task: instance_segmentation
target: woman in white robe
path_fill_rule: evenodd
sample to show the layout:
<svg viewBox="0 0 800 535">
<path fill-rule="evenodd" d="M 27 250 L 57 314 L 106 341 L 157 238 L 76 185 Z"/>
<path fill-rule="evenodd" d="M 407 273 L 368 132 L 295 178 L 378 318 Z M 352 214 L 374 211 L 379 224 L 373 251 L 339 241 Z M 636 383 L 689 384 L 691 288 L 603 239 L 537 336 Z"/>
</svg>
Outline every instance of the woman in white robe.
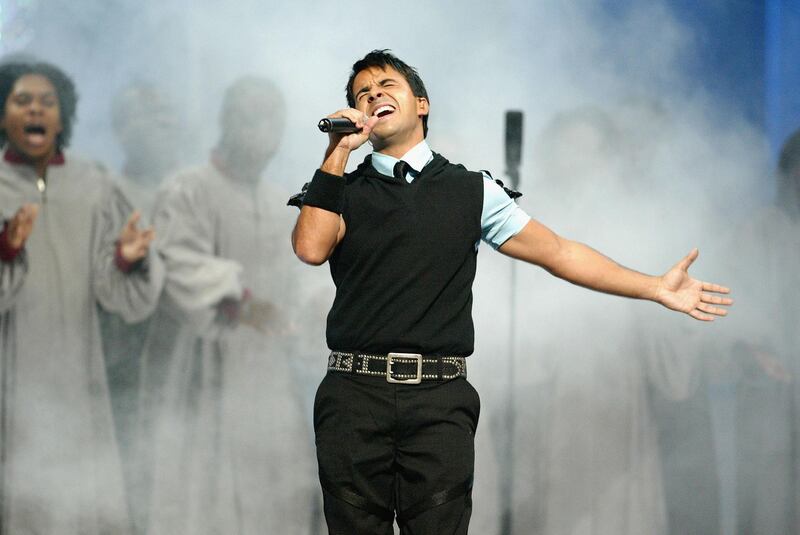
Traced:
<svg viewBox="0 0 800 535">
<path fill-rule="evenodd" d="M 129 533 L 130 526 L 124 498 L 99 331 L 97 304 L 132 321 L 142 320 L 155 308 L 163 279 L 163 267 L 158 257 L 143 250 L 146 257 L 134 265 L 120 261 L 119 238 L 149 241 L 152 231 L 136 231 L 131 207 L 103 167 L 60 151 L 66 144 L 76 101 L 70 80 L 53 66 L 12 64 L 0 67 L 1 88 L 11 79 L 10 94 L 3 94 L 5 105 L 0 130 L 7 145 L 0 163 L 0 215 L 7 221 L 5 239 L 9 241 L 20 207 L 38 212 L 26 240 L 13 258 L 0 261 L 0 494 L 2 501 L 0 532 L 17 534 L 90 535 Z"/>
</svg>

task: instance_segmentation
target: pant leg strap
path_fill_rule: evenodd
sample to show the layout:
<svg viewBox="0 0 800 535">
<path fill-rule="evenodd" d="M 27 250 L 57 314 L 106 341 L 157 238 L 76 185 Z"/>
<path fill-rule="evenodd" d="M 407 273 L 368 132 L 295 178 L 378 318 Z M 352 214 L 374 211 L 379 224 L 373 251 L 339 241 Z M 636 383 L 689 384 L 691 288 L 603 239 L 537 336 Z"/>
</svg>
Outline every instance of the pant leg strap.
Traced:
<svg viewBox="0 0 800 535">
<path fill-rule="evenodd" d="M 398 511 L 398 520 L 404 522 L 414 518 L 425 511 L 444 504 L 460 497 L 470 497 L 473 486 L 473 477 L 471 474 L 467 480 L 449 489 L 435 493 L 429 497 L 419 501 L 402 511 Z"/>
<path fill-rule="evenodd" d="M 360 495 L 354 492 L 336 485 L 325 476 L 320 473 L 320 482 L 323 490 L 338 499 L 345 502 L 354 507 L 370 513 L 383 519 L 390 520 L 394 519 L 394 511 L 375 503 Z"/>
</svg>

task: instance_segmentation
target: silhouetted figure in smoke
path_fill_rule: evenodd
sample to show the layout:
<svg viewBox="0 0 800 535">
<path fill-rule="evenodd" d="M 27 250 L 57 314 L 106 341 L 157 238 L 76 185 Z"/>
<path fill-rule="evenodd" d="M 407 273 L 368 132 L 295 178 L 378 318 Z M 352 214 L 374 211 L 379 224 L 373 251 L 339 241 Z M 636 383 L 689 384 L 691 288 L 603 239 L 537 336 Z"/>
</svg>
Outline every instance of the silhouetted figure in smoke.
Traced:
<svg viewBox="0 0 800 535">
<path fill-rule="evenodd" d="M 425 140 L 430 106 L 425 87 L 416 70 L 386 51 L 375 50 L 354 64 L 346 88 L 348 107 L 328 116 L 349 118 L 360 130 L 350 134 L 331 133 L 322 164 L 307 188 L 292 238 L 297 257 L 312 265 L 329 264 L 337 293 L 327 320 L 328 372 L 317 392 L 314 415 L 318 463 L 327 523 L 331 534 L 391 534 L 395 517 L 403 534 L 466 534 L 470 517 L 475 433 L 480 405 L 476 390 L 466 381 L 466 358 L 473 352 L 472 291 L 479 241 L 483 239 L 506 255 L 535 264 L 568 281 L 600 291 L 651 300 L 706 321 L 727 312 L 714 305 L 731 303 L 708 292 L 728 290 L 690 278 L 687 271 L 697 254 L 694 250 L 663 277 L 651 277 L 624 268 L 585 245 L 560 237 L 522 212 L 507 191 L 481 172 L 471 172 L 432 152 Z M 369 140 L 375 151 L 351 173 L 344 173 L 351 153 Z"/>
<path fill-rule="evenodd" d="M 122 475 L 116 446 L 99 331 L 96 304 L 133 322 L 147 317 L 156 306 L 164 276 L 162 261 L 149 250 L 155 231 L 136 227 L 139 217 L 107 171 L 97 164 L 83 160 L 64 150 L 70 138 L 77 100 L 72 81 L 56 67 L 45 63 L 13 64 L 0 65 L 0 100 L 3 104 L 0 139 L 5 148 L 0 166 L 0 212 L 6 220 L 0 239 L 0 395 L 0 442 L 2 466 L 0 532 L 9 533 L 88 535 L 129 532 L 130 524 L 123 494 Z"/>
<path fill-rule="evenodd" d="M 221 136 L 208 164 L 180 172 L 165 183 L 153 219 L 160 236 L 159 249 L 168 271 L 163 299 L 150 339 L 160 343 L 170 339 L 171 349 L 167 370 L 148 370 L 152 362 L 148 351 L 145 358 L 143 401 L 151 404 L 149 412 L 156 415 L 153 472 L 148 534 L 176 535 L 281 533 L 307 535 L 314 494 L 310 428 L 302 412 L 299 389 L 291 372 L 292 342 L 292 316 L 296 300 L 296 285 L 302 284 L 285 235 L 291 223 L 283 203 L 286 195 L 260 176 L 276 152 L 284 127 L 285 104 L 279 91 L 269 80 L 245 76 L 227 89 L 220 114 Z"/>
<path fill-rule="evenodd" d="M 115 135 L 123 150 L 125 159 L 122 176 L 118 177 L 123 190 L 146 217 L 150 218 L 157 189 L 163 178 L 174 170 L 180 158 L 178 121 L 173 105 L 164 94 L 152 85 L 139 82 L 123 87 L 114 97 L 111 107 L 111 121 Z M 119 315 L 101 310 L 100 323 L 116 432 L 124 469 L 128 497 L 135 523 L 140 524 L 142 503 L 141 488 L 137 481 L 141 479 L 143 469 L 134 462 L 140 373 L 140 359 L 147 337 L 150 319 L 132 324 L 128 323 Z"/>
<path fill-rule="evenodd" d="M 126 186 L 141 208 L 149 214 L 153 207 L 156 190 L 164 178 L 176 169 L 182 156 L 179 140 L 183 138 L 174 104 L 168 96 L 152 84 L 136 82 L 122 88 L 115 96 L 111 105 L 111 120 L 114 133 L 124 153 L 122 173 L 125 179 Z"/>
<path fill-rule="evenodd" d="M 736 491 L 737 533 L 765 535 L 800 533 L 800 434 L 800 388 L 797 383 L 800 378 L 800 328 L 800 227 L 800 130 L 787 140 L 781 152 L 777 177 L 777 195 L 774 203 L 752 215 L 733 232 L 728 250 L 731 256 L 728 262 L 734 272 L 734 278 L 743 289 L 740 299 L 743 315 L 726 327 L 731 342 L 732 368 L 736 391 L 736 413 L 734 421 L 736 442 Z"/>
<path fill-rule="evenodd" d="M 521 281 L 521 293 L 535 293 L 537 299 L 520 303 L 521 314 L 537 328 L 524 332 L 520 345 L 527 350 L 520 356 L 519 391 L 517 441 L 531 446 L 517 448 L 518 473 L 525 474 L 515 478 L 515 533 L 625 535 L 672 533 L 668 525 L 658 428 L 649 397 L 651 388 L 670 401 L 686 399 L 696 388 L 702 365 L 696 351 L 692 351 L 690 326 L 634 303 L 588 294 L 541 276 Z M 667 195 L 654 195 L 657 187 L 643 175 L 647 168 L 638 156 L 647 149 L 635 146 L 625 123 L 603 109 L 587 106 L 556 114 L 538 138 L 534 159 L 540 180 L 539 213 L 548 219 L 558 219 L 565 230 L 622 256 L 635 243 L 637 261 L 658 265 L 670 256 L 662 226 L 678 217 Z M 555 303 L 569 314 L 553 314 L 545 303 Z M 659 242 L 650 246 L 648 238 L 659 232 Z"/>
</svg>

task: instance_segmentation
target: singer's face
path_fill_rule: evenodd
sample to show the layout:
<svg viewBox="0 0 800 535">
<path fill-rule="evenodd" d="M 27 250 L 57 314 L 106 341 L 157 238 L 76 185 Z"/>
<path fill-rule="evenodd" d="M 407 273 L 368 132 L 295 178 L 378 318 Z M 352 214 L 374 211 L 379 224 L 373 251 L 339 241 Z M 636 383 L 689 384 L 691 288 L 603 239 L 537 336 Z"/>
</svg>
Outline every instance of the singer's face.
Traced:
<svg viewBox="0 0 800 535">
<path fill-rule="evenodd" d="M 373 128 L 370 137 L 374 149 L 378 151 L 395 148 L 403 153 L 424 139 L 422 120 L 422 116 L 427 115 L 429 110 L 427 99 L 415 96 L 410 86 L 404 76 L 391 67 L 382 68 L 372 67 L 362 71 L 356 75 L 351 89 L 353 93 L 357 109 L 369 116 L 376 116 L 380 119 Z"/>
</svg>

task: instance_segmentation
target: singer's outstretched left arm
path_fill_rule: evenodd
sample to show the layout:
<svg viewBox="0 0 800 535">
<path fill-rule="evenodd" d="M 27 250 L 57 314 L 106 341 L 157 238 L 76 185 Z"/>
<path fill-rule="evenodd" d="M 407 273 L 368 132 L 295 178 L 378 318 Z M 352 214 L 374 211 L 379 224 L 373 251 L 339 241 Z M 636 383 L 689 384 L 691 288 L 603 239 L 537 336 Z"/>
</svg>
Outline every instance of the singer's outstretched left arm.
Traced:
<svg viewBox="0 0 800 535">
<path fill-rule="evenodd" d="M 668 308 L 685 313 L 700 321 L 713 321 L 715 316 L 726 316 L 727 310 L 724 306 L 732 305 L 732 299 L 714 294 L 729 294 L 729 289 L 720 285 L 700 281 L 688 275 L 688 268 L 699 255 L 696 248 L 662 276 L 650 276 L 624 267 L 586 245 L 563 238 L 539 222 L 531 220 L 518 234 L 505 242 L 499 249 L 503 254 L 540 266 L 552 274 L 569 282 L 598 291 L 627 297 L 654 301 Z"/>
</svg>

